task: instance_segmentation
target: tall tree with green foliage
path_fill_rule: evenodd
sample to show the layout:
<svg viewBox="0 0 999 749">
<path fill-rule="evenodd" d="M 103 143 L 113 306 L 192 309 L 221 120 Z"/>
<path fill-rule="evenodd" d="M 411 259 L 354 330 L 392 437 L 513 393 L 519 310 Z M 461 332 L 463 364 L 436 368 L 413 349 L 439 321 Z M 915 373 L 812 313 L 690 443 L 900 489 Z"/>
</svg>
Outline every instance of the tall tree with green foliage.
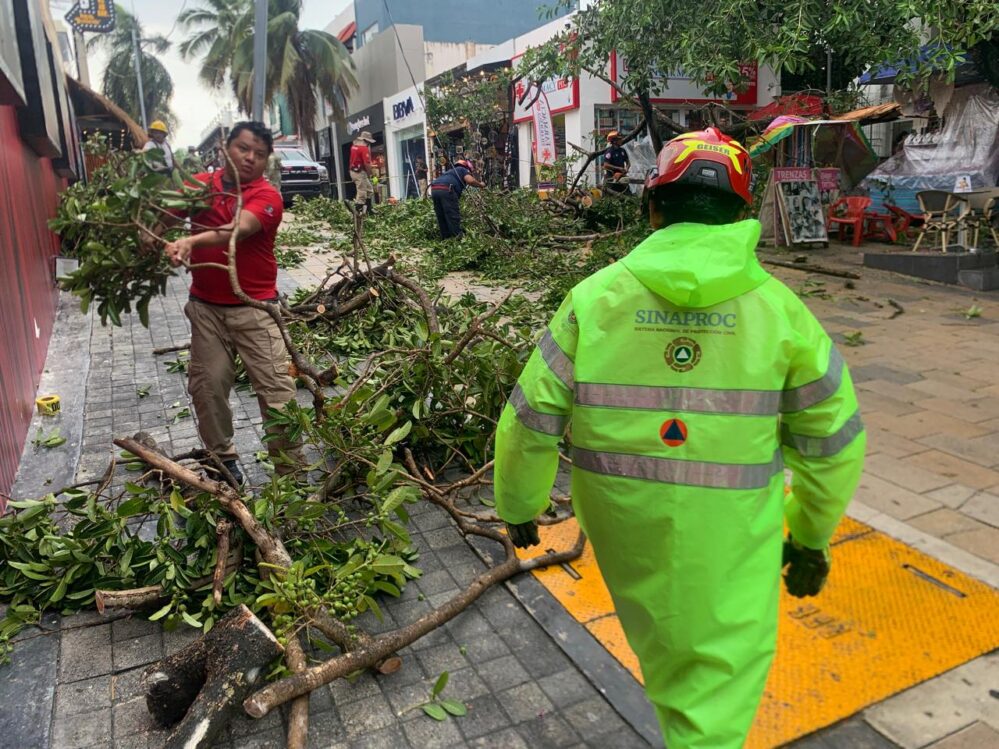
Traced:
<svg viewBox="0 0 999 749">
<path fill-rule="evenodd" d="M 286 100 L 296 131 L 304 140 L 313 138 L 321 100 L 329 103 L 336 117 L 345 117 L 347 98 L 357 87 L 353 63 L 344 45 L 335 37 L 323 31 L 300 28 L 301 0 L 269 0 L 267 36 L 267 66 L 265 88 L 265 105 L 271 105 L 279 94 Z M 220 88 L 228 78 L 241 109 L 248 113 L 252 111 L 253 69 L 253 3 L 249 0 L 201 0 L 201 4 L 184 12 L 179 20 L 191 34 L 181 45 L 181 52 L 188 58 L 202 56 L 201 78 L 212 87 Z"/>
<path fill-rule="evenodd" d="M 680 69 L 710 90 L 721 93 L 726 81 L 741 82 L 740 65 L 751 61 L 794 73 L 814 68 L 827 49 L 835 51 L 840 65 L 858 75 L 869 67 L 888 62 L 915 61 L 917 75 L 935 71 L 951 76 L 967 50 L 975 50 L 999 32 L 999 7 L 994 0 L 801 0 L 602 0 L 574 14 L 568 28 L 554 40 L 524 56 L 520 69 L 539 79 L 556 72 L 578 75 L 583 70 L 606 78 L 607 62 L 612 51 L 626 58 L 629 72 L 623 86 L 625 93 L 639 97 L 647 94 L 660 72 Z M 929 54 L 920 58 L 920 50 L 930 41 Z M 559 0 L 555 8 L 569 6 L 568 0 Z"/>
<path fill-rule="evenodd" d="M 185 60 L 200 58 L 199 78 L 212 89 L 221 89 L 226 82 L 235 50 L 241 40 L 252 35 L 253 27 L 252 1 L 248 0 L 202 0 L 199 6 L 187 8 L 178 15 L 178 23 L 190 34 L 178 47 Z"/>
<path fill-rule="evenodd" d="M 137 122 L 141 122 L 141 109 L 139 104 L 138 87 L 134 61 L 132 33 L 134 29 L 139 39 L 140 59 L 145 108 L 149 122 L 157 118 L 164 121 L 173 129 L 179 121 L 169 106 L 174 90 L 174 85 L 169 72 L 157 56 L 170 48 L 170 41 L 160 35 L 146 36 L 138 19 L 116 3 L 116 26 L 111 33 L 93 35 L 87 42 L 87 50 L 103 50 L 109 55 L 101 79 L 101 87 L 104 95 L 127 112 Z"/>
</svg>

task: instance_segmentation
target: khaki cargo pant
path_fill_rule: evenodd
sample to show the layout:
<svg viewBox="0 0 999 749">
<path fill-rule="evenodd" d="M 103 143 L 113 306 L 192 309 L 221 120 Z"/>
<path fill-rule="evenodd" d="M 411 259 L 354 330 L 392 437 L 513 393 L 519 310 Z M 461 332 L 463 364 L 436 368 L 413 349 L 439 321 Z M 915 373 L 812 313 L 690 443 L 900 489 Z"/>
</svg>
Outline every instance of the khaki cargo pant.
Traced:
<svg viewBox="0 0 999 749">
<path fill-rule="evenodd" d="M 373 197 L 374 189 L 369 177 L 366 172 L 362 171 L 351 171 L 351 178 L 355 185 L 356 189 L 356 193 L 354 201 L 356 205 L 363 205 Z"/>
<path fill-rule="evenodd" d="M 191 325 L 191 343 L 188 386 L 197 417 L 199 434 L 206 448 L 224 460 L 238 457 L 232 442 L 234 430 L 229 398 L 235 379 L 235 354 L 240 355 L 257 397 L 262 418 L 266 421 L 268 408 L 279 409 L 295 398 L 296 386 L 288 370 L 288 353 L 278 327 L 265 311 L 246 306 L 221 306 L 189 300 L 184 309 Z M 269 453 L 275 459 L 283 451 L 290 460 L 300 465 L 304 463 L 299 444 L 287 441 L 278 427 L 270 427 L 267 432 L 276 436 L 265 443 Z M 275 466 L 279 473 L 287 473 L 299 466 L 278 461 Z"/>
</svg>

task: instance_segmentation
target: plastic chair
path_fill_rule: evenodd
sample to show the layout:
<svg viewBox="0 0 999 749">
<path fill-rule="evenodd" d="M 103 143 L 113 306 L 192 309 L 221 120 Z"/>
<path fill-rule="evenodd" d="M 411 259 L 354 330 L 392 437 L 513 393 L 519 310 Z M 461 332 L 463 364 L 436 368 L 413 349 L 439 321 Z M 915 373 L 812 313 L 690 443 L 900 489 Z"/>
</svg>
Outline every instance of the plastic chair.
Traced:
<svg viewBox="0 0 999 749">
<path fill-rule="evenodd" d="M 965 221 L 970 212 L 970 206 L 968 200 L 961 195 L 939 190 L 919 191 L 916 196 L 924 217 L 924 222 L 912 251 L 917 252 L 920 244 L 928 232 L 935 232 L 941 236 L 941 251 L 947 253 L 948 237 L 950 233 L 966 227 Z"/>
<path fill-rule="evenodd" d="M 999 247 L 999 237 L 993 218 L 999 218 L 999 188 L 990 188 L 962 194 L 968 201 L 970 210 L 966 220 L 967 229 L 973 229 L 972 247 L 977 247 L 981 229 L 985 228 L 990 231 L 995 242 Z"/>
<path fill-rule="evenodd" d="M 865 212 L 872 202 L 871 197 L 855 196 L 847 196 L 840 198 L 830 205 L 827 223 L 827 229 L 831 231 L 833 223 L 837 225 L 837 236 L 842 242 L 844 228 L 853 227 L 853 246 L 859 246 L 862 240 L 864 231 Z"/>
<path fill-rule="evenodd" d="M 918 214 L 914 214 L 896 205 L 886 203 L 885 207 L 894 217 L 895 230 L 898 235 L 902 235 L 909 239 L 910 229 L 917 229 L 924 223 L 924 217 Z"/>
</svg>

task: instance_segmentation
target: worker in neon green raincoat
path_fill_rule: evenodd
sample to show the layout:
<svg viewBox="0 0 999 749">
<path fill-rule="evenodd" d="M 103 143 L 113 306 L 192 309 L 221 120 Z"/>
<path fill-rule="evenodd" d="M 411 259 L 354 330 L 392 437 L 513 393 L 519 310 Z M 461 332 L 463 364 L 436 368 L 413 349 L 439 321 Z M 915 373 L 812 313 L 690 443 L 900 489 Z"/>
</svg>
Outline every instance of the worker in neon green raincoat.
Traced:
<svg viewBox="0 0 999 749">
<path fill-rule="evenodd" d="M 754 252 L 761 230 L 757 220 L 738 220 L 749 202 L 750 157 L 741 145 L 712 128 L 678 137 L 664 146 L 645 188 L 653 233 L 622 260 L 581 281 L 568 295 L 532 354 L 504 410 L 497 432 L 495 476 L 496 508 L 518 547 L 537 544 L 536 516 L 547 508 L 559 461 L 557 447 L 571 417 L 573 508 L 592 546 L 630 645 L 640 659 L 645 685 L 669 749 L 742 747 L 752 723 L 775 650 L 781 569 L 791 595 L 817 595 L 829 572 L 828 543 L 860 479 L 866 440 L 849 372 L 830 338 L 798 297 L 759 265 Z M 793 470 L 791 493 L 784 498 L 784 466 Z"/>
</svg>

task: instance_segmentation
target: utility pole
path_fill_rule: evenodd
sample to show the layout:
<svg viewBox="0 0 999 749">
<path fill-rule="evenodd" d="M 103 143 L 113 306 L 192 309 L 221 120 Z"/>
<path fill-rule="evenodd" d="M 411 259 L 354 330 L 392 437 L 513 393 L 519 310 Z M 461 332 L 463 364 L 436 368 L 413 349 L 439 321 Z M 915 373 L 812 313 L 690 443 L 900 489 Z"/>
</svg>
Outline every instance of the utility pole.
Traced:
<svg viewBox="0 0 999 749">
<path fill-rule="evenodd" d="M 75 55 L 77 68 L 78 78 L 80 82 L 89 88 L 90 86 L 90 80 L 88 63 L 86 55 L 86 50 L 84 38 L 82 32 L 74 29 L 73 34 Z"/>
<path fill-rule="evenodd" d="M 252 112 L 253 119 L 257 121 L 263 121 L 266 72 L 267 16 L 268 0 L 255 0 L 255 17 L 253 63 L 253 89 Z"/>
<path fill-rule="evenodd" d="M 134 64 L 137 81 L 138 94 L 142 124 L 144 130 L 148 130 L 148 124 L 147 115 L 145 107 L 143 86 L 140 57 L 140 49 L 138 36 L 134 25 L 131 32 L 133 46 L 134 60 Z"/>
</svg>

